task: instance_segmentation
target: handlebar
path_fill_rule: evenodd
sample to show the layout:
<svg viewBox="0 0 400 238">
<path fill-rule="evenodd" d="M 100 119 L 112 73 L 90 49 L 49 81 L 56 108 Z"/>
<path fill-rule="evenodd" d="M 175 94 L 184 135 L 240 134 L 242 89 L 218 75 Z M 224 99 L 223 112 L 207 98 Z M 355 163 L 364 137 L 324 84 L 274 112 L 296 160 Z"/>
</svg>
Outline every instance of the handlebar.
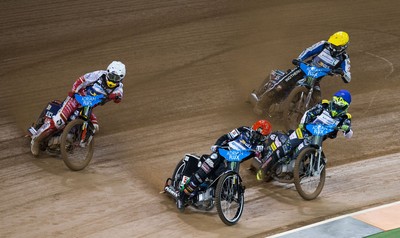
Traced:
<svg viewBox="0 0 400 238">
<path fill-rule="evenodd" d="M 333 75 L 339 75 L 343 76 L 344 73 L 342 68 L 335 68 L 337 69 L 332 69 L 328 74 L 332 76 Z M 310 66 L 310 64 L 306 62 L 302 61 L 298 59 L 293 59 L 292 61 L 292 65 L 293 64 L 297 66 L 300 66 L 301 64 L 302 63 L 308 66 Z M 325 67 L 320 67 L 323 68 Z"/>
</svg>

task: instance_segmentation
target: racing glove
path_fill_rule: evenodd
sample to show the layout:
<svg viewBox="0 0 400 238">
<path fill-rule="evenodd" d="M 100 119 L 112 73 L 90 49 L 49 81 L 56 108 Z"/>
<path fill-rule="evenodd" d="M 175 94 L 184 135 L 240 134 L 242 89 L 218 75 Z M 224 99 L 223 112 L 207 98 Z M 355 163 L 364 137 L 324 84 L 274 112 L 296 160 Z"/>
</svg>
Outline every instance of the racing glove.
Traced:
<svg viewBox="0 0 400 238">
<path fill-rule="evenodd" d="M 292 62 L 292 64 L 298 66 L 299 65 L 301 61 L 298 59 L 293 59 Z"/>
<path fill-rule="evenodd" d="M 217 147 L 219 146 L 216 145 L 212 145 L 210 148 L 210 149 L 212 152 L 216 152 L 217 151 Z"/>
<path fill-rule="evenodd" d="M 348 125 L 344 125 L 346 124 L 342 125 L 339 129 L 347 133 L 350 129 L 350 126 Z"/>
<path fill-rule="evenodd" d="M 334 69 L 333 68 L 332 73 L 337 74 L 341 76 L 345 75 L 344 74 L 344 72 L 342 68 L 336 68 L 338 69 Z"/>
<path fill-rule="evenodd" d="M 115 93 L 111 93 L 108 97 L 109 99 L 114 101 L 115 103 L 119 103 L 122 99 L 120 95 Z"/>
</svg>

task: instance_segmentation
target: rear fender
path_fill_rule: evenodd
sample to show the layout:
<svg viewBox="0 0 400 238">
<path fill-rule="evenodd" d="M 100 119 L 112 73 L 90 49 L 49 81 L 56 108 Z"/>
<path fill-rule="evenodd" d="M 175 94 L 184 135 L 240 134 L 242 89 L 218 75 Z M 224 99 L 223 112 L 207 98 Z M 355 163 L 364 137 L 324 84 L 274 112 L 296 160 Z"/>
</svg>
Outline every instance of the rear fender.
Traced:
<svg viewBox="0 0 400 238">
<path fill-rule="evenodd" d="M 196 172 L 199 167 L 200 169 L 201 163 L 202 163 L 204 159 L 202 158 L 205 156 L 200 157 L 196 155 L 192 154 L 186 154 L 184 158 L 183 157 L 183 161 L 185 164 L 186 165 L 182 175 L 189 177 L 194 173 Z"/>
</svg>

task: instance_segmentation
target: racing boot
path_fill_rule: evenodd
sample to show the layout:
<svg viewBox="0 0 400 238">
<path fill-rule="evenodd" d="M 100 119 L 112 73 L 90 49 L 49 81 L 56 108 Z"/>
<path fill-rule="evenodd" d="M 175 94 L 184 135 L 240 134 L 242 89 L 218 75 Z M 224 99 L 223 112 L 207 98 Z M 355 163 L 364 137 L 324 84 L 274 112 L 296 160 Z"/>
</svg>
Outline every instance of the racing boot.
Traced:
<svg viewBox="0 0 400 238">
<path fill-rule="evenodd" d="M 195 184 L 195 183 L 188 181 L 182 188 L 180 192 L 179 197 L 177 200 L 177 207 L 179 210 L 183 212 L 184 210 L 188 199 L 193 193 L 197 187 Z"/>
<path fill-rule="evenodd" d="M 269 147 L 268 146 L 267 153 L 261 160 L 262 163 L 259 169 L 256 174 L 256 179 L 259 181 L 269 181 L 270 179 L 270 169 L 275 163 L 278 159 L 278 157 L 276 151 L 271 151 L 273 150 Z"/>
<path fill-rule="evenodd" d="M 45 121 L 45 122 L 37 131 L 35 135 L 32 135 L 31 146 L 31 153 L 35 156 L 37 156 L 39 154 L 40 150 L 40 142 L 45 138 L 52 134 L 57 130 L 53 120 L 50 119 L 50 120 Z"/>
</svg>

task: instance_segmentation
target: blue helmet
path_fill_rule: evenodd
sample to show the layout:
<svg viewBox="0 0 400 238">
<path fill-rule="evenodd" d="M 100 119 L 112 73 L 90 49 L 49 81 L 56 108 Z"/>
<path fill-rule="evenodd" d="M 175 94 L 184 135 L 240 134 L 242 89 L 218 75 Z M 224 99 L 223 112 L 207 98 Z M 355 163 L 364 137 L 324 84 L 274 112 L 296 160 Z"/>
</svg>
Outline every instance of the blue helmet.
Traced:
<svg viewBox="0 0 400 238">
<path fill-rule="evenodd" d="M 351 103 L 351 95 L 349 91 L 343 89 L 338 91 L 333 95 L 333 98 L 329 106 L 331 116 L 334 117 L 340 116 L 346 114 L 349 107 Z"/>
</svg>

